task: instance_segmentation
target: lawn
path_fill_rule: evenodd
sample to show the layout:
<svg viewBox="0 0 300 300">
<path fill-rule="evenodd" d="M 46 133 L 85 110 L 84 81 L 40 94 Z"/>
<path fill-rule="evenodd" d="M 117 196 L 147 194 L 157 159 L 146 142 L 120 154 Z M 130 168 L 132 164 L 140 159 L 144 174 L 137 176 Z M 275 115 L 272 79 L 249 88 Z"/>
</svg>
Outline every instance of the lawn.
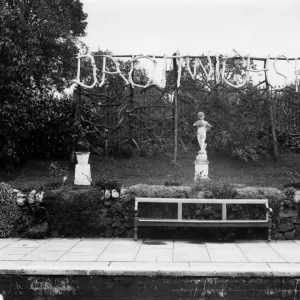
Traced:
<svg viewBox="0 0 300 300">
<path fill-rule="evenodd" d="M 127 187 L 138 183 L 163 185 L 166 182 L 175 182 L 185 185 L 192 185 L 194 176 L 194 162 L 196 155 L 196 148 L 188 153 L 180 152 L 178 156 L 179 167 L 171 163 L 173 157 L 173 153 L 165 153 L 157 156 L 145 157 L 141 157 L 137 156 L 129 159 L 115 158 L 105 158 L 94 155 L 90 156 L 90 160 L 93 182 L 101 178 L 120 181 L 123 187 Z M 208 151 L 209 167 L 209 178 L 217 182 L 234 184 L 240 186 L 267 186 L 281 188 L 286 184 L 294 180 L 300 181 L 300 154 L 290 153 L 282 154 L 278 162 L 270 159 L 257 162 L 246 162 L 240 161 L 219 153 Z M 6 181 L 14 188 L 25 189 L 34 187 L 38 188 L 42 185 L 53 182 L 54 178 L 49 173 L 48 167 L 53 160 L 37 159 L 29 159 L 24 167 L 13 174 L 8 174 L 3 171 L 0 174 L 0 181 Z M 68 178 L 65 185 L 72 186 L 74 179 L 74 168 L 70 168 L 68 172 Z M 65 160 L 56 160 L 63 166 L 67 167 L 69 163 Z M 55 179 L 62 183 L 62 176 Z"/>
</svg>

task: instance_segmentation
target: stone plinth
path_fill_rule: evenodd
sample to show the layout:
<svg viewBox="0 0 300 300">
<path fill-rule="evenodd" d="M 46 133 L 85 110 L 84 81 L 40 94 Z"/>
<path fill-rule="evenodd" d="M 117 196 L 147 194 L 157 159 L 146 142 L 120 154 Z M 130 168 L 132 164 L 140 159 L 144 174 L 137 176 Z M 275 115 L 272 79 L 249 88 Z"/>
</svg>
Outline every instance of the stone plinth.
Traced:
<svg viewBox="0 0 300 300">
<path fill-rule="evenodd" d="M 200 151 L 197 156 L 195 162 L 195 176 L 194 180 L 199 179 L 197 178 L 204 179 L 208 179 L 208 165 L 209 163 L 207 159 L 207 155 L 206 151 Z"/>
<path fill-rule="evenodd" d="M 91 177 L 91 173 L 90 164 L 76 164 L 75 171 L 75 177 L 74 184 L 77 185 L 90 185 L 92 180 Z"/>
</svg>

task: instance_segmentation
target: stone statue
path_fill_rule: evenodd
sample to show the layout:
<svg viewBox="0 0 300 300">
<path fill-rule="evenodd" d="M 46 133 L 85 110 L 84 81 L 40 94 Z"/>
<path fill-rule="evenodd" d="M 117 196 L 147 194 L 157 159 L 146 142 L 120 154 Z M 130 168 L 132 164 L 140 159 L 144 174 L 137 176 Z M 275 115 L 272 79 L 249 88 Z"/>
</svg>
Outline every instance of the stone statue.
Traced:
<svg viewBox="0 0 300 300">
<path fill-rule="evenodd" d="M 192 125 L 197 127 L 197 137 L 200 148 L 199 154 L 203 154 L 206 153 L 206 146 L 205 142 L 206 138 L 206 131 L 210 130 L 212 126 L 211 124 L 204 120 L 205 116 L 206 115 L 202 112 L 200 112 L 196 115 L 198 116 L 199 120 Z"/>
</svg>

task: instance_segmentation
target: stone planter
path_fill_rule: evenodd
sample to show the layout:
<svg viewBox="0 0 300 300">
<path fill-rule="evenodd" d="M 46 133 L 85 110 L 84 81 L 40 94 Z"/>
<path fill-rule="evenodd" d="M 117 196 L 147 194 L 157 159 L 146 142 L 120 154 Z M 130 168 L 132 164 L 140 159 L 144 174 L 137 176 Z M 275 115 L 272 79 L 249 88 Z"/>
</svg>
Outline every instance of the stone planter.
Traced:
<svg viewBox="0 0 300 300">
<path fill-rule="evenodd" d="M 78 163 L 78 164 L 83 165 L 89 164 L 88 163 L 90 152 L 75 152 L 76 154 L 77 159 Z"/>
</svg>

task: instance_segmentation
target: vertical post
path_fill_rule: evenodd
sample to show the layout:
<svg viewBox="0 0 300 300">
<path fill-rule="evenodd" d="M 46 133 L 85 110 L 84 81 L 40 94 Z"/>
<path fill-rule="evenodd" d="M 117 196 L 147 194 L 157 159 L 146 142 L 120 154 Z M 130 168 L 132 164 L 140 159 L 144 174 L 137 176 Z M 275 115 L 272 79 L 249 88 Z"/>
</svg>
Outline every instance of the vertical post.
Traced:
<svg viewBox="0 0 300 300">
<path fill-rule="evenodd" d="M 81 88 L 79 85 L 77 88 L 77 92 L 78 96 L 77 103 L 76 112 L 75 121 L 79 122 L 81 118 L 81 113 L 82 97 L 82 93 Z"/>
<path fill-rule="evenodd" d="M 269 209 L 268 214 L 268 242 L 272 241 L 271 240 L 272 226 L 272 213 L 273 211 Z"/>
<path fill-rule="evenodd" d="M 109 131 L 106 127 L 105 130 L 105 135 L 104 139 L 105 137 L 104 148 L 105 157 L 107 160 L 108 156 L 108 143 Z"/>
<path fill-rule="evenodd" d="M 226 220 L 227 218 L 227 205 L 226 207 L 227 204 L 226 203 L 222 203 L 222 220 Z"/>
<path fill-rule="evenodd" d="M 178 202 L 178 220 L 182 220 L 182 202 Z"/>
<path fill-rule="evenodd" d="M 81 87 L 79 86 L 77 86 L 74 91 L 73 96 L 73 100 L 75 97 L 75 95 L 77 95 L 76 100 L 76 106 L 74 116 L 74 133 L 72 141 L 72 150 L 70 156 L 70 165 L 75 165 L 75 151 L 77 139 L 75 137 L 77 132 L 76 131 L 79 121 L 80 123 L 81 117 L 81 112 L 82 98 Z"/>
<path fill-rule="evenodd" d="M 173 118 L 174 116 L 174 163 L 178 162 L 177 161 L 178 140 L 178 89 L 177 85 L 178 73 L 178 68 L 176 58 L 173 58 L 173 67 L 175 86 L 174 97 L 173 102 L 174 100 Z M 177 53 L 176 52 L 172 55 L 177 56 Z"/>
<path fill-rule="evenodd" d="M 278 156 L 279 156 L 277 140 L 275 126 L 274 114 L 273 105 L 271 99 L 272 97 L 270 96 L 269 89 L 270 87 L 267 79 L 266 72 L 268 71 L 264 71 L 265 75 L 266 90 L 266 94 L 268 103 L 269 112 L 271 129 L 272 138 L 273 146 L 273 152 L 275 160 L 278 160 Z M 266 60 L 264 60 L 264 69 L 266 69 Z"/>
<path fill-rule="evenodd" d="M 139 203 L 135 202 L 134 218 L 134 240 L 137 241 L 138 235 L 138 204 Z"/>
<path fill-rule="evenodd" d="M 219 79 L 219 74 L 217 74 L 217 66 L 216 68 L 217 63 L 217 59 L 216 57 L 213 63 L 214 65 L 214 85 L 215 93 L 214 91 L 215 97 L 215 101 L 214 101 L 216 105 L 218 112 L 218 116 L 220 119 L 221 113 L 220 104 L 220 100 L 218 91 L 218 87 L 217 76 Z"/>
<path fill-rule="evenodd" d="M 130 113 L 133 108 L 134 102 L 133 103 L 134 93 L 134 89 L 130 84 L 130 92 L 128 106 L 126 112 L 127 112 L 127 116 L 128 134 L 128 139 L 129 143 L 131 143 L 133 138 L 132 128 L 133 128 L 132 124 L 132 120 L 130 114 Z"/>
<path fill-rule="evenodd" d="M 178 89 L 176 86 L 176 89 L 174 97 L 174 132 L 174 163 L 178 162 L 177 161 L 178 143 Z"/>
</svg>

